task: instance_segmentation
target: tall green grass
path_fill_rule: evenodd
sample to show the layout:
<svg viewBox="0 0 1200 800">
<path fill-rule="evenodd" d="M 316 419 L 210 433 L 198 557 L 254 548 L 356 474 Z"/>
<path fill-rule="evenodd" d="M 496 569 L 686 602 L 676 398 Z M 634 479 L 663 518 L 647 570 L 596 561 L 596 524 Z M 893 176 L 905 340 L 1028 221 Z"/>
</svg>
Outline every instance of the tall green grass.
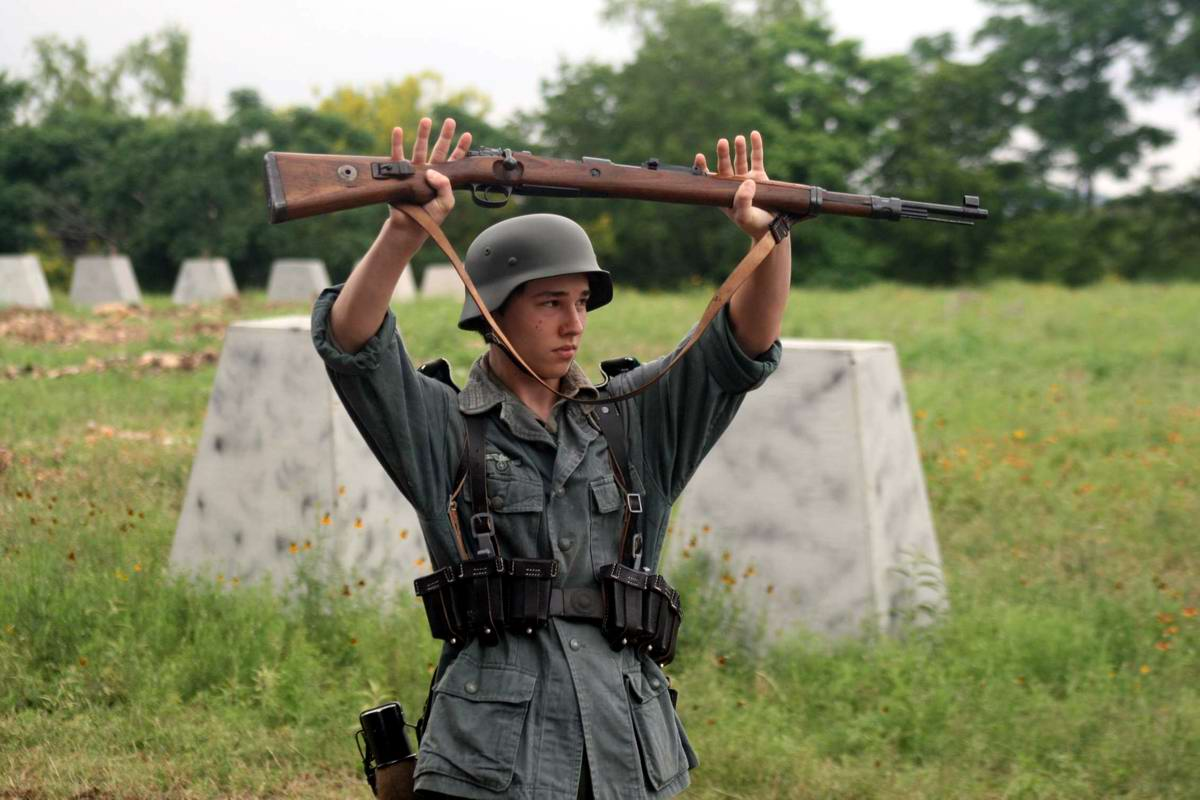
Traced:
<svg viewBox="0 0 1200 800">
<path fill-rule="evenodd" d="M 680 658 L 670 669 L 701 766 L 694 774 L 694 797 L 865 798 L 1190 798 L 1200 795 L 1200 417 L 1200 349 L 1196 345 L 1200 288 L 1103 284 L 1083 291 L 1011 284 L 966 291 L 877 286 L 854 292 L 795 292 L 786 321 L 786 336 L 893 340 L 901 357 L 945 566 L 951 611 L 939 624 L 895 637 L 829 642 L 803 636 L 766 648 L 753 640 L 751 607 L 764 586 L 754 574 L 719 580 L 722 556 L 701 546 L 673 566 L 687 608 Z M 414 717 L 422 704 L 435 651 L 412 599 L 381 604 L 369 585 L 317 579 L 305 569 L 290 588 L 185 581 L 168 572 L 166 561 L 214 369 L 157 373 L 124 367 L 90 375 L 0 381 L 0 443 L 14 458 L 0 477 L 0 797 L 363 797 L 351 735 L 359 708 L 395 696 Z M 196 324 L 304 310 L 270 307 L 253 294 L 236 306 L 178 311 L 152 297 L 149 313 L 120 323 L 149 331 L 130 344 L 30 345 L 0 338 L 0 363 L 49 368 L 151 349 L 186 351 L 219 346 L 219 332 Z M 707 300 L 694 294 L 621 294 L 616 304 L 592 316 L 582 362 L 627 352 L 650 358 L 678 340 Z M 448 354 L 461 381 L 478 340 L 453 328 L 453 303 L 428 301 L 399 309 L 404 337 L 417 360 Z"/>
</svg>

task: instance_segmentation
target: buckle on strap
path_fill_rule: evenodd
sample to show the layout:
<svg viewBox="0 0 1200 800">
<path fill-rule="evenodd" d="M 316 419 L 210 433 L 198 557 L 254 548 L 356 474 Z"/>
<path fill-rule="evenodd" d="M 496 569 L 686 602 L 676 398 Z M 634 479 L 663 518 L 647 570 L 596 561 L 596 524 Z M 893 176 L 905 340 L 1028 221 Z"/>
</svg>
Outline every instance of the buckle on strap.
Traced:
<svg viewBox="0 0 1200 800">
<path fill-rule="evenodd" d="M 633 514 L 639 514 L 643 513 L 643 505 L 641 493 L 627 493 L 625 496 L 626 504 L 628 511 Z"/>
<path fill-rule="evenodd" d="M 471 533 L 477 539 L 478 556 L 482 558 L 498 556 L 498 548 L 496 543 L 494 519 L 489 511 L 472 514 L 470 521 Z"/>
<path fill-rule="evenodd" d="M 789 235 L 792 223 L 795 219 L 790 215 L 785 213 L 781 213 L 776 215 L 769 225 L 768 230 L 777 244 Z"/>
</svg>

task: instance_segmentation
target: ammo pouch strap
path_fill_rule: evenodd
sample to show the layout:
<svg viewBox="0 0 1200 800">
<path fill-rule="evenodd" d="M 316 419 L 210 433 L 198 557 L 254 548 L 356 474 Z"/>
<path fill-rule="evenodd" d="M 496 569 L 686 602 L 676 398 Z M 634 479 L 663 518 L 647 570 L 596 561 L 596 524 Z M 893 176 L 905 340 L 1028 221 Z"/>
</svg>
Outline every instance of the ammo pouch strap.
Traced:
<svg viewBox="0 0 1200 800">
<path fill-rule="evenodd" d="M 642 649 L 663 667 L 674 658 L 681 618 L 679 594 L 663 577 L 642 566 L 643 542 L 641 519 L 643 505 L 641 495 L 634 492 L 623 426 L 616 402 L 598 406 L 595 416 L 608 444 L 615 477 L 625 497 L 625 516 L 618 553 L 622 561 L 602 567 L 599 575 L 603 604 L 602 631 L 614 651 L 632 645 Z"/>
</svg>

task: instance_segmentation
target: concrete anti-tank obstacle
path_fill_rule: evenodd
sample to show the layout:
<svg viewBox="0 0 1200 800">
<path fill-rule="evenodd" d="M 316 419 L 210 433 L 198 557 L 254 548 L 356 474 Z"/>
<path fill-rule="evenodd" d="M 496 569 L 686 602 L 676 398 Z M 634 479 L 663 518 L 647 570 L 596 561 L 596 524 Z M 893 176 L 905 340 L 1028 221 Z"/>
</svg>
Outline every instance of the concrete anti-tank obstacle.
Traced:
<svg viewBox="0 0 1200 800">
<path fill-rule="evenodd" d="M 312 343 L 308 316 L 233 323 L 227 331 L 169 560 L 174 568 L 212 579 L 217 575 L 246 581 L 269 576 L 279 585 L 305 559 L 311 559 L 318 572 L 331 566 L 358 573 L 373 590 L 411 592 L 411 580 L 429 570 L 416 513 L 376 461 L 339 401 Z"/>
<path fill-rule="evenodd" d="M 172 302 L 176 305 L 210 302 L 238 296 L 238 292 L 229 263 L 226 258 L 192 258 L 184 261 L 177 276 L 172 295 Z"/>
<path fill-rule="evenodd" d="M 141 293 L 129 259 L 123 255 L 81 256 L 75 260 L 69 296 L 70 302 L 75 306 L 91 307 L 111 303 L 121 303 L 131 305 L 141 305 Z"/>
<path fill-rule="evenodd" d="M 405 266 L 403 271 L 393 293 L 392 298 L 392 302 L 402 302 L 411 300 L 416 297 L 416 287 L 411 264 Z"/>
<path fill-rule="evenodd" d="M 318 259 L 279 259 L 273 262 L 268 279 L 267 302 L 310 302 L 331 283 L 324 262 Z"/>
<path fill-rule="evenodd" d="M 52 307 L 52 301 L 48 285 L 38 257 L 32 254 L 0 255 L 0 307 L 17 307 L 41 309 L 48 309 Z"/>
<path fill-rule="evenodd" d="M 465 290 L 461 280 L 451 264 L 435 264 L 426 267 L 423 273 L 420 288 L 421 297 L 449 297 L 462 301 L 465 296 Z"/>
<path fill-rule="evenodd" d="M 939 551 L 897 356 L 891 343 L 785 340 L 783 361 L 776 374 L 747 396 L 736 418 L 694 475 L 680 499 L 669 546 L 672 557 L 695 544 L 711 554 L 726 583 L 734 582 L 753 607 L 765 609 L 768 636 L 774 639 L 802 629 L 832 636 L 856 635 L 865 627 L 884 632 L 894 631 L 906 620 L 924 624 L 946 605 Z"/>
</svg>

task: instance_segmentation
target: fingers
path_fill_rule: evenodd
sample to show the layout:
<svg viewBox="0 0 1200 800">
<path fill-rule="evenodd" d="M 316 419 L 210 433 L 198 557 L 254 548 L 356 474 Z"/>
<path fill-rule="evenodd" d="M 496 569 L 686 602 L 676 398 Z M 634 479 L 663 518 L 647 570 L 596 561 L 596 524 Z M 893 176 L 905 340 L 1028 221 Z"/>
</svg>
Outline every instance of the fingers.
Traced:
<svg viewBox="0 0 1200 800">
<path fill-rule="evenodd" d="M 404 160 L 403 129 L 399 127 L 394 127 L 392 131 L 391 142 L 391 160 L 396 161 Z"/>
<path fill-rule="evenodd" d="M 752 179 L 747 179 L 742 182 L 735 194 L 733 205 L 734 210 L 739 216 L 749 210 L 752 205 L 756 190 L 756 182 Z"/>
<path fill-rule="evenodd" d="M 748 165 L 746 140 L 744 136 L 739 134 L 735 139 L 735 151 L 734 166 L 735 174 L 740 175 L 747 173 L 749 168 Z"/>
<path fill-rule="evenodd" d="M 412 163 L 417 164 L 424 164 L 428 153 L 428 144 L 429 136 L 432 126 L 432 121 L 427 117 L 421 119 L 419 124 L 415 143 L 413 148 Z"/>
<path fill-rule="evenodd" d="M 717 173 L 722 176 L 731 176 L 733 173 L 733 167 L 730 158 L 730 149 L 728 140 L 724 138 L 720 138 L 717 144 L 718 168 Z"/>
<path fill-rule="evenodd" d="M 450 155 L 448 159 L 450 161 L 458 160 L 466 155 L 468 151 L 472 140 L 472 136 L 470 132 L 464 132 L 460 138 L 458 144 L 454 150 Z"/>
<path fill-rule="evenodd" d="M 433 169 L 427 169 L 425 174 L 427 182 L 437 193 L 436 197 L 429 203 L 425 207 L 439 223 L 445 220 L 455 204 L 451 181 L 447 176 Z"/>
<path fill-rule="evenodd" d="M 751 132 L 751 171 L 765 173 L 763 140 L 759 131 L 755 130 Z"/>
<path fill-rule="evenodd" d="M 455 129 L 456 125 L 455 120 L 447 117 L 444 121 L 435 144 L 433 148 L 430 160 L 431 163 L 439 163 L 446 160 Z"/>
<path fill-rule="evenodd" d="M 703 153 L 697 153 L 693 163 L 693 168 L 707 174 L 709 171 L 707 165 L 706 158 Z"/>
</svg>

